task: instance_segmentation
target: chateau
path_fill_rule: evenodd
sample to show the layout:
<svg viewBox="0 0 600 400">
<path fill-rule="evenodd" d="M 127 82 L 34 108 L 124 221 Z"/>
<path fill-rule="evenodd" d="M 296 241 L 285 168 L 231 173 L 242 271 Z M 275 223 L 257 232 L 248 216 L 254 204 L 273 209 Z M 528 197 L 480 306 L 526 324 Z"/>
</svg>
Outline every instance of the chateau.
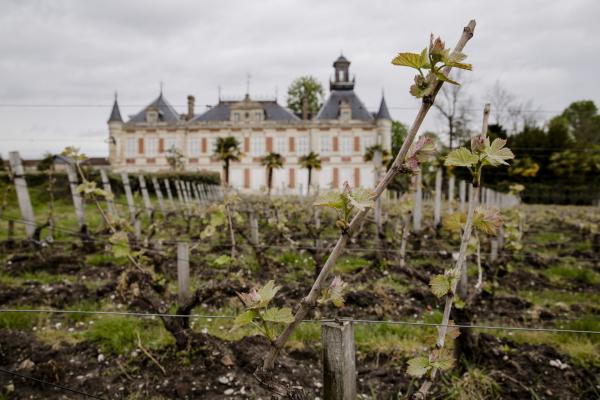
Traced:
<svg viewBox="0 0 600 400">
<path fill-rule="evenodd" d="M 169 149 L 176 148 L 183 156 L 186 171 L 205 170 L 222 172 L 221 164 L 212 153 L 217 138 L 231 136 L 238 138 L 243 155 L 241 161 L 230 166 L 230 185 L 242 190 L 258 190 L 266 185 L 266 169 L 260 163 L 261 157 L 270 152 L 280 153 L 285 159 L 284 168 L 273 170 L 273 191 L 306 191 L 308 171 L 300 166 L 298 159 L 311 151 L 320 154 L 322 169 L 313 172 L 312 185 L 325 189 L 340 187 L 347 180 L 352 186 L 374 187 L 374 166 L 363 160 L 365 149 L 378 143 L 385 149 L 390 150 L 392 122 L 384 97 L 376 114 L 369 112 L 354 91 L 355 80 L 349 76 L 350 62 L 342 55 L 333 64 L 335 77 L 330 83 L 330 94 L 315 117 L 309 120 L 303 120 L 277 102 L 253 100 L 247 93 L 242 101 L 221 101 L 200 115 L 194 112 L 194 96 L 188 96 L 187 114 L 179 114 L 170 104 L 161 92 L 158 98 L 126 122 L 122 119 L 116 97 L 108 123 L 109 131 L 109 160 L 113 171 L 156 172 L 170 169 L 167 159 Z"/>
</svg>

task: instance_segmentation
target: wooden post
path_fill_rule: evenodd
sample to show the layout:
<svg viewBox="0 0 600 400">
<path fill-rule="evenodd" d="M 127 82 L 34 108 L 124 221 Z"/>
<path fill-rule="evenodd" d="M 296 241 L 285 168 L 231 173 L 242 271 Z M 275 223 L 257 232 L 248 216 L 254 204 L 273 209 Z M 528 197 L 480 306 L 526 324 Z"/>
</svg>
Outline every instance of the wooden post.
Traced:
<svg viewBox="0 0 600 400">
<path fill-rule="evenodd" d="M 9 152 L 9 158 L 11 170 L 12 173 L 21 215 L 21 217 L 24 221 L 26 234 L 28 238 L 32 238 L 35 232 L 36 227 L 33 209 L 28 191 L 27 184 L 24 175 L 24 170 L 22 166 L 21 159 L 18 151 Z"/>
<path fill-rule="evenodd" d="M 178 180 L 176 180 L 174 181 L 177 195 L 180 205 L 184 205 L 184 201 L 183 196 L 181 189 L 180 181 Z"/>
<path fill-rule="evenodd" d="M 454 212 L 453 207 L 454 203 L 455 189 L 455 177 L 453 176 L 449 176 L 448 185 L 448 213 L 451 214 Z"/>
<path fill-rule="evenodd" d="M 420 170 L 415 177 L 416 179 L 416 185 L 414 206 L 413 215 L 413 230 L 416 232 L 420 232 L 421 228 L 422 210 L 422 174 Z"/>
<path fill-rule="evenodd" d="M 251 211 L 249 220 L 250 224 L 251 234 L 251 239 L 254 245 L 258 245 L 260 243 L 259 238 L 259 233 L 258 218 L 257 218 L 255 213 Z"/>
<path fill-rule="evenodd" d="M 137 212 L 136 208 L 127 172 L 122 172 L 121 177 L 125 192 L 128 205 L 129 212 L 131 221 L 135 227 L 136 213 Z"/>
<path fill-rule="evenodd" d="M 150 218 L 152 217 L 153 209 L 152 203 L 151 203 L 146 184 L 143 174 L 139 174 L 138 177 L 141 192 L 144 204 L 145 209 L 148 216 Z"/>
<path fill-rule="evenodd" d="M 78 225 L 82 232 L 86 228 L 83 199 L 77 189 L 79 185 L 79 181 L 77 173 L 74 164 L 69 162 L 65 162 L 67 174 L 71 192 L 76 214 Z"/>
<path fill-rule="evenodd" d="M 356 374 L 355 359 L 354 336 L 353 325 L 351 321 L 342 321 L 342 323 L 323 323 L 322 329 L 323 391 L 325 400 L 356 400 Z"/>
<path fill-rule="evenodd" d="M 465 212 L 466 196 L 466 182 L 462 179 L 459 183 L 459 197 L 460 201 L 459 206 L 459 210 L 461 213 Z"/>
<path fill-rule="evenodd" d="M 189 242 L 178 242 L 177 247 L 177 265 L 178 287 L 178 300 L 179 304 L 183 304 L 187 299 L 189 295 Z"/>
<path fill-rule="evenodd" d="M 496 261 L 498 256 L 498 239 L 492 239 L 491 241 L 491 245 L 490 260 L 492 263 Z"/>
<path fill-rule="evenodd" d="M 100 169 L 100 173 L 103 186 L 103 190 L 109 194 L 112 194 L 112 189 L 107 175 L 105 170 L 104 169 Z M 107 197 L 106 200 L 108 210 L 109 214 L 113 216 L 117 216 L 118 214 L 114 204 L 113 199 L 111 199 Z"/>
<path fill-rule="evenodd" d="M 157 178 L 154 175 L 152 178 L 152 182 L 155 193 L 156 194 L 160 210 L 163 215 L 165 215 L 165 211 L 164 200 L 161 188 Z"/>
<path fill-rule="evenodd" d="M 443 169 L 439 168 L 436 173 L 435 180 L 435 187 L 434 210 L 434 227 L 438 227 L 441 222 L 441 210 L 442 188 L 442 170 Z"/>
<path fill-rule="evenodd" d="M 165 178 L 163 182 L 165 186 L 168 198 L 171 208 L 175 209 L 175 204 L 173 198 L 171 189 L 170 182 L 169 180 Z"/>
</svg>

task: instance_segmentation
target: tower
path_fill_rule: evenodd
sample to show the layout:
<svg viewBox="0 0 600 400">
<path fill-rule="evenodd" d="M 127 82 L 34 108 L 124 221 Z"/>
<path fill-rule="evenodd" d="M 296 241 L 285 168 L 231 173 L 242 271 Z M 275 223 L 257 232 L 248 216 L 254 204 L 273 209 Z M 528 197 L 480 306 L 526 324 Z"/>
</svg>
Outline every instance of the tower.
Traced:
<svg viewBox="0 0 600 400">
<path fill-rule="evenodd" d="M 392 146 L 391 145 L 392 121 L 383 93 L 382 92 L 382 96 L 379 109 L 376 115 L 376 120 L 378 135 L 378 141 L 380 145 L 381 143 L 383 149 L 390 151 Z"/>
<path fill-rule="evenodd" d="M 350 61 L 346 59 L 342 54 L 333 64 L 334 70 L 335 72 L 333 81 L 330 81 L 330 90 L 353 90 L 354 86 L 354 78 L 350 79 L 349 72 Z"/>
<path fill-rule="evenodd" d="M 120 136 L 122 132 L 123 122 L 120 111 L 117 98 L 117 93 L 115 92 L 114 102 L 111 113 L 107 122 L 109 129 L 109 136 L 108 140 L 109 148 L 109 161 L 111 165 L 116 165 L 117 159 L 117 153 L 116 148 L 117 140 Z"/>
</svg>

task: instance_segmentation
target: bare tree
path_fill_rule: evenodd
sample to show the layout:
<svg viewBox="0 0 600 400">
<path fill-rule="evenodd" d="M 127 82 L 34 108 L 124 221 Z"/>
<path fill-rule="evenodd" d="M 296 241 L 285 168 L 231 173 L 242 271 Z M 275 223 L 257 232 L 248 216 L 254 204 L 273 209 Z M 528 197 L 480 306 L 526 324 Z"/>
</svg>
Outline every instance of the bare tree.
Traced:
<svg viewBox="0 0 600 400">
<path fill-rule="evenodd" d="M 492 116 L 494 123 L 502 126 L 508 130 L 511 134 L 518 132 L 523 126 L 535 126 L 537 122 L 537 116 L 538 112 L 531 99 L 524 101 L 518 101 L 516 96 L 503 87 L 501 83 L 497 80 L 492 87 L 490 87 L 487 93 L 487 100 L 492 106 Z"/>
<path fill-rule="evenodd" d="M 456 140 L 464 139 L 470 136 L 469 132 L 470 112 L 472 100 L 466 93 L 465 86 L 468 82 L 458 85 L 447 85 L 443 86 L 434 105 L 439 117 L 447 126 L 449 141 L 449 148 L 452 149 L 456 138 Z M 456 79 L 462 80 L 459 72 Z"/>
</svg>

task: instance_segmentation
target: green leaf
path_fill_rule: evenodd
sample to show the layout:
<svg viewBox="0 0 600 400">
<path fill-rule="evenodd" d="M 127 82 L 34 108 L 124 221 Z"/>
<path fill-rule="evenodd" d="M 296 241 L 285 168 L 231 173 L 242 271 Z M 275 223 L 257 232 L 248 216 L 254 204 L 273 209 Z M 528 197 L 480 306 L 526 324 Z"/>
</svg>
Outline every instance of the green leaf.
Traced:
<svg viewBox="0 0 600 400">
<path fill-rule="evenodd" d="M 420 378 L 426 374 L 431 368 L 431 366 L 427 357 L 419 356 L 421 357 L 416 357 L 412 359 L 408 360 L 408 364 L 407 373 L 412 376 Z"/>
<path fill-rule="evenodd" d="M 210 226 L 217 227 L 225 224 L 226 218 L 224 211 L 220 208 L 217 209 L 211 213 L 210 220 Z"/>
<path fill-rule="evenodd" d="M 230 256 L 226 255 L 221 255 L 212 262 L 213 265 L 219 267 L 226 265 L 231 264 L 233 260 Z"/>
<path fill-rule="evenodd" d="M 214 235 L 216 231 L 216 230 L 215 226 L 211 225 L 207 225 L 203 231 L 201 232 L 200 237 L 201 239 L 205 239 L 210 237 Z"/>
<path fill-rule="evenodd" d="M 441 275 L 436 275 L 431 278 L 430 283 L 432 293 L 437 297 L 440 298 L 444 296 L 451 290 L 450 281 L 448 277 L 440 274 Z"/>
<path fill-rule="evenodd" d="M 459 83 L 447 77 L 444 73 L 440 71 L 436 71 L 435 74 L 435 75 L 439 80 L 453 84 L 457 85 L 461 85 Z"/>
<path fill-rule="evenodd" d="M 432 353 L 432 358 L 433 360 L 430 365 L 442 371 L 450 370 L 454 364 L 454 359 L 450 353 L 441 349 L 442 350 L 437 350 Z"/>
<path fill-rule="evenodd" d="M 485 158 L 486 163 L 492 166 L 505 165 L 509 165 L 505 160 L 513 159 L 514 155 L 510 149 L 504 147 L 506 143 L 506 140 L 498 138 L 492 142 L 490 146 L 486 146 L 484 150 Z"/>
<path fill-rule="evenodd" d="M 472 69 L 472 64 L 463 63 L 459 62 L 455 62 L 449 61 L 451 62 L 446 63 L 446 65 L 452 67 L 467 70 L 471 71 Z"/>
<path fill-rule="evenodd" d="M 257 315 L 257 312 L 254 310 L 248 310 L 236 316 L 232 329 L 232 331 L 238 329 L 251 323 Z"/>
<path fill-rule="evenodd" d="M 258 289 L 258 294 L 260 298 L 260 303 L 259 301 L 258 307 L 266 307 L 280 289 L 280 286 L 275 286 L 273 279 L 265 284 L 259 291 Z"/>
<path fill-rule="evenodd" d="M 342 194 L 338 192 L 328 192 L 319 197 L 313 204 L 316 206 L 320 206 L 333 208 L 339 210 L 343 210 L 345 207 L 345 202 Z"/>
<path fill-rule="evenodd" d="M 444 165 L 448 166 L 457 166 L 470 167 L 478 163 L 479 159 L 477 155 L 472 154 L 467 148 L 461 147 L 450 152 L 446 158 Z"/>
<path fill-rule="evenodd" d="M 418 69 L 422 68 L 426 66 L 428 61 L 427 58 L 427 51 L 425 48 L 420 54 L 414 53 L 400 53 L 392 60 L 392 64 L 400 66 L 405 66 L 413 68 Z"/>
<path fill-rule="evenodd" d="M 366 189 L 360 188 L 354 188 L 347 196 L 350 203 L 354 207 L 362 211 L 373 206 L 374 202 L 373 200 L 374 194 L 372 191 Z"/>
<path fill-rule="evenodd" d="M 273 307 L 266 310 L 262 315 L 262 319 L 269 322 L 279 323 L 283 323 L 288 324 L 294 322 L 294 317 L 290 308 L 286 307 L 282 308 Z"/>
<path fill-rule="evenodd" d="M 131 250 L 129 244 L 128 238 L 126 232 L 120 231 L 115 233 L 108 239 L 111 244 L 111 248 L 114 256 L 118 258 L 125 257 L 129 256 L 131 254 Z"/>
</svg>

